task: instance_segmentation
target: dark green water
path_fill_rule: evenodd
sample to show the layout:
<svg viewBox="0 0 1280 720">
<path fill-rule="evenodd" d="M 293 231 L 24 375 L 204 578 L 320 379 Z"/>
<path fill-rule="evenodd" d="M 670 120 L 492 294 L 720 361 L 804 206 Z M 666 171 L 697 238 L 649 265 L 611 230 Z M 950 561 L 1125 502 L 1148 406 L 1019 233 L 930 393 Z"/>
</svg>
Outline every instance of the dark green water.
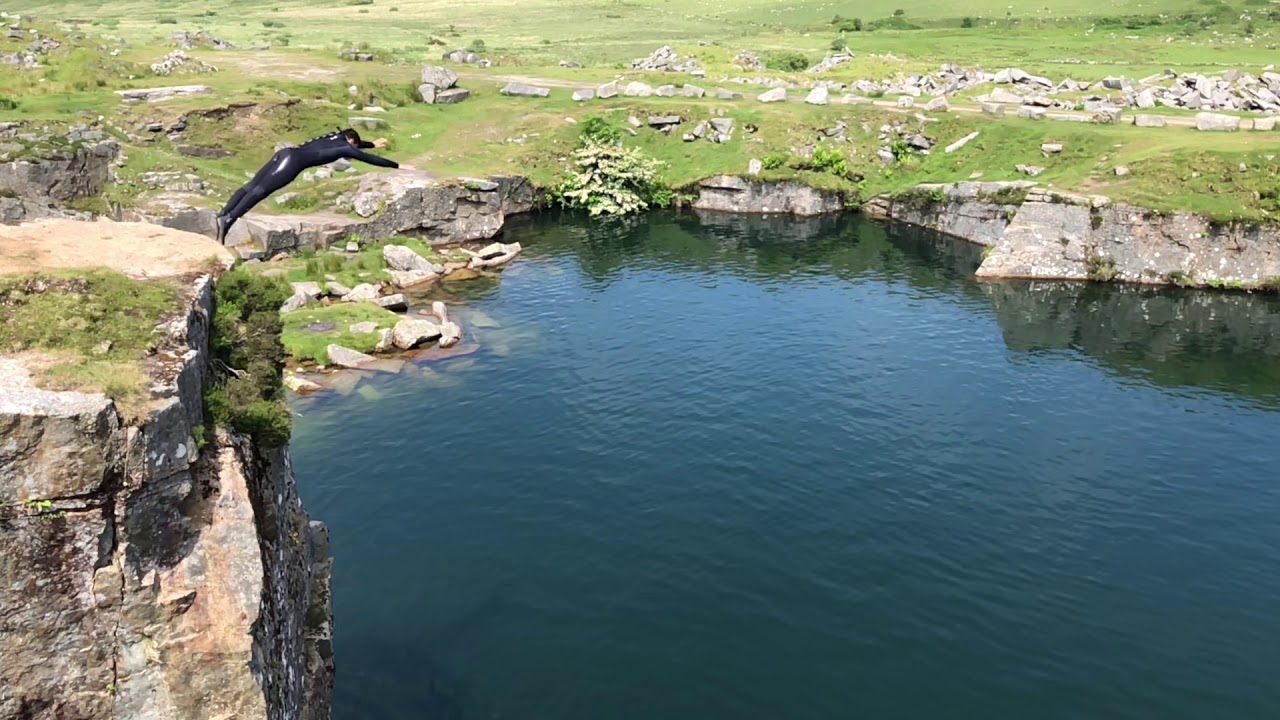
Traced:
<svg viewBox="0 0 1280 720">
<path fill-rule="evenodd" d="M 977 249 L 921 231 L 848 218 L 803 221 L 685 214 L 607 225 L 550 217 L 517 221 L 506 234 L 527 250 L 501 281 L 452 297 L 475 353 L 361 381 L 355 392 L 301 401 L 293 449 L 300 488 L 312 514 L 330 524 L 336 565 L 336 719 L 517 718 L 524 720 L 814 720 L 830 718 L 1277 718 L 1280 708 L 1280 307 L 1275 297 L 1054 284 L 976 283 Z"/>
</svg>

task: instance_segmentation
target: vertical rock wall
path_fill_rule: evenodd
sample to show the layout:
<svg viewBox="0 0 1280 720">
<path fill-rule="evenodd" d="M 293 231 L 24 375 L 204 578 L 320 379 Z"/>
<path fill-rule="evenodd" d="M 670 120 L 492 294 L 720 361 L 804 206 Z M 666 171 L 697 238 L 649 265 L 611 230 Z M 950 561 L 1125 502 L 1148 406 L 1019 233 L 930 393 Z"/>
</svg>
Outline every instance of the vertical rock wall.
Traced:
<svg viewBox="0 0 1280 720">
<path fill-rule="evenodd" d="M 33 388 L 20 361 L 0 358 L 0 645 L 0 720 L 239 718 L 328 718 L 333 672 L 327 531 L 307 517 L 297 494 L 287 449 L 262 451 L 243 438 L 220 435 L 218 441 L 200 449 L 194 436 L 202 419 L 201 390 L 206 369 L 212 285 L 207 277 L 194 281 L 186 315 L 167 325 L 167 341 L 149 361 L 156 401 L 140 427 L 125 426 L 111 401 L 100 395 L 49 392 Z"/>
</svg>

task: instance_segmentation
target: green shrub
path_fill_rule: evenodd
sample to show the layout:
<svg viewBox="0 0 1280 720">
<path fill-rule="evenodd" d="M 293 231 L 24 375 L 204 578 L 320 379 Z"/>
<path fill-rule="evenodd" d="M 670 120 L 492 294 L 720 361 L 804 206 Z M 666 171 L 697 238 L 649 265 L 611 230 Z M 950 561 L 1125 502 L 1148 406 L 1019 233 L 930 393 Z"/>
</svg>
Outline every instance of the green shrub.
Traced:
<svg viewBox="0 0 1280 720">
<path fill-rule="evenodd" d="M 290 288 L 283 281 L 238 269 L 222 275 L 217 281 L 210 345 L 212 369 L 205 388 L 205 411 L 211 421 L 250 436 L 263 447 L 277 447 L 287 443 L 291 432 L 291 416 L 284 402 L 282 380 L 285 351 L 280 339 L 281 331 L 280 307 L 290 294 Z"/>
<path fill-rule="evenodd" d="M 347 0 L 347 5 L 352 6 L 361 6 L 372 5 L 374 4 L 374 0 Z"/>
<path fill-rule="evenodd" d="M 802 54 L 795 52 L 785 51 L 770 54 L 766 57 L 765 62 L 766 67 L 771 70 L 796 72 L 806 70 L 811 64 L 809 58 Z"/>
<path fill-rule="evenodd" d="M 579 135 L 581 148 L 591 144 L 621 144 L 623 137 L 623 132 L 621 128 L 609 122 L 608 118 L 598 115 L 590 115 L 581 121 Z"/>
<path fill-rule="evenodd" d="M 284 23 L 280 21 L 274 20 L 263 20 L 262 23 L 263 27 L 270 28 L 284 28 Z"/>
<path fill-rule="evenodd" d="M 847 42 L 843 36 L 835 38 L 830 45 L 830 50 L 837 52 L 844 50 L 847 46 Z"/>
<path fill-rule="evenodd" d="M 553 193 L 561 205 L 568 208 L 587 210 L 590 215 L 623 215 L 646 209 L 659 186 L 658 171 L 661 163 L 646 156 L 638 149 L 617 145 L 592 143 L 573 151 L 573 168 Z"/>
<path fill-rule="evenodd" d="M 782 167 L 786 164 L 788 157 L 785 153 L 773 153 L 763 158 L 762 165 L 764 169 L 769 170 L 777 169 Z"/>
<path fill-rule="evenodd" d="M 472 41 L 469 48 L 472 52 L 481 53 L 486 52 L 486 44 L 484 40 L 480 39 L 476 39 Z"/>
<path fill-rule="evenodd" d="M 158 24 L 163 24 L 176 25 L 178 21 L 176 18 L 170 17 L 162 17 L 157 20 Z"/>
<path fill-rule="evenodd" d="M 811 163 L 814 170 L 829 172 L 842 178 L 847 172 L 847 160 L 841 151 L 819 145 L 815 148 Z"/>
<path fill-rule="evenodd" d="M 11 111 L 17 110 L 19 105 L 17 101 L 6 96 L 0 95 L 0 110 Z"/>
<path fill-rule="evenodd" d="M 965 16 L 962 20 L 961 25 L 962 28 L 974 28 L 974 21 L 972 17 Z"/>
<path fill-rule="evenodd" d="M 859 18 L 854 18 L 854 19 L 841 22 L 837 28 L 843 32 L 861 32 L 863 29 L 863 21 Z"/>
</svg>

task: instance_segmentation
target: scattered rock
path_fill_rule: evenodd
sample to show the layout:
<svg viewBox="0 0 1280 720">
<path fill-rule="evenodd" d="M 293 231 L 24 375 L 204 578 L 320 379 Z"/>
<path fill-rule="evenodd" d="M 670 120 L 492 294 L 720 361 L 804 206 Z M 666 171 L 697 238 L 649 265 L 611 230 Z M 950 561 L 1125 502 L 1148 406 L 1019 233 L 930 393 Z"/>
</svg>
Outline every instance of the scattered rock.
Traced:
<svg viewBox="0 0 1280 720">
<path fill-rule="evenodd" d="M 1045 155 L 1053 154 L 1057 154 L 1061 153 L 1063 149 L 1063 145 L 1059 143 L 1045 143 L 1041 145 L 1041 150 Z"/>
<path fill-rule="evenodd" d="M 759 95 L 757 98 L 760 102 L 767 103 L 785 101 L 787 98 L 786 88 L 775 88 Z"/>
<path fill-rule="evenodd" d="M 1114 170 L 1114 174 L 1118 177 L 1122 177 L 1126 176 L 1130 174 L 1130 169 L 1126 166 L 1117 166 Z"/>
<path fill-rule="evenodd" d="M 357 368 L 375 362 L 377 358 L 336 344 L 329 344 L 325 350 L 331 364 L 348 368 Z"/>
<path fill-rule="evenodd" d="M 595 91 L 588 89 L 581 89 L 573 92 L 572 97 L 573 101 L 583 101 L 592 100 L 595 96 Z"/>
<path fill-rule="evenodd" d="M 509 83 L 500 90 L 501 94 L 509 96 L 526 97 L 540 97 L 544 98 L 549 96 L 550 92 L 549 88 L 541 87 L 519 83 Z"/>
<path fill-rule="evenodd" d="M 395 312 L 403 312 L 408 310 L 408 303 L 405 295 L 397 293 L 375 299 L 376 304 L 385 309 Z"/>
<path fill-rule="evenodd" d="M 314 382 L 297 376 L 290 372 L 285 374 L 282 383 L 286 388 L 298 394 L 304 394 L 321 390 L 322 386 Z"/>
<path fill-rule="evenodd" d="M 447 321 L 440 327 L 441 331 L 441 336 L 438 343 L 441 348 L 446 348 L 454 346 L 461 340 L 462 336 L 461 328 L 455 322 Z"/>
<path fill-rule="evenodd" d="M 392 342 L 394 346 L 402 350 L 410 350 L 430 340 L 441 337 L 441 327 L 429 321 L 411 318 L 404 318 L 399 320 L 392 330 Z"/>
<path fill-rule="evenodd" d="M 811 67 L 806 71 L 809 73 L 822 73 L 833 69 L 854 59 L 854 54 L 847 49 L 840 51 L 828 56 L 822 61 L 816 65 Z"/>
<path fill-rule="evenodd" d="M 996 88 L 990 93 L 988 98 L 989 102 L 1002 104 L 1019 105 L 1023 103 L 1023 98 L 1019 95 L 1000 88 Z"/>
<path fill-rule="evenodd" d="M 946 112 L 950 110 L 950 106 L 948 101 L 945 96 L 938 96 L 929 101 L 924 107 L 925 110 L 933 112 Z"/>
<path fill-rule="evenodd" d="M 1252 129 L 1256 131 L 1273 131 L 1276 126 L 1276 117 L 1268 117 L 1266 118 L 1257 118 L 1253 120 Z"/>
<path fill-rule="evenodd" d="M 757 159 L 750 159 L 748 167 L 748 174 L 754 176 L 759 175 L 763 169 L 763 165 L 761 161 Z"/>
<path fill-rule="evenodd" d="M 1205 112 L 1195 114 L 1196 129 L 1203 131 L 1235 131 L 1239 129 L 1240 123 L 1240 119 L 1236 117 Z"/>
<path fill-rule="evenodd" d="M 638 81 L 634 81 L 627 84 L 623 91 L 623 95 L 629 97 L 649 97 L 653 95 L 653 88 L 646 84 Z"/>
<path fill-rule="evenodd" d="M 829 96 L 828 89 L 824 86 L 819 86 L 812 89 L 805 100 L 806 103 L 814 105 L 827 105 Z"/>
<path fill-rule="evenodd" d="M 1004 114 L 1005 110 L 1004 106 L 999 104 L 987 102 L 981 104 L 982 111 L 984 114 L 995 115 L 1000 115 Z"/>
<path fill-rule="evenodd" d="M 405 289 L 436 280 L 440 276 L 436 273 L 418 270 L 412 270 L 410 271 L 391 271 L 392 282 L 397 288 Z"/>
<path fill-rule="evenodd" d="M 286 313 L 294 311 L 312 302 L 313 298 L 301 293 L 295 293 L 283 303 L 280 309 L 280 313 Z"/>
<path fill-rule="evenodd" d="M 691 59 L 681 62 L 677 54 L 668 46 L 663 46 L 646 58 L 640 58 L 633 61 L 632 70 L 651 71 L 691 72 L 701 69 L 697 60 Z"/>
<path fill-rule="evenodd" d="M 722 100 L 729 100 L 742 99 L 744 94 L 724 89 L 718 88 L 717 87 L 716 94 L 717 99 Z"/>
<path fill-rule="evenodd" d="M 1019 107 L 1017 112 L 1017 116 L 1025 119 L 1042 120 L 1048 115 L 1044 108 L 1024 105 Z"/>
<path fill-rule="evenodd" d="M 189 85 L 185 86 L 179 86 L 143 89 L 118 90 L 114 92 L 126 101 L 143 102 L 158 102 L 175 97 L 200 94 L 205 94 L 213 92 L 211 87 L 203 85 Z"/>
<path fill-rule="evenodd" d="M 371 321 L 367 321 L 350 325 L 349 332 L 357 334 L 363 334 L 372 333 L 378 331 L 378 323 Z"/>
<path fill-rule="evenodd" d="M 464 88 L 455 87 L 447 90 L 437 91 L 434 100 L 435 104 L 453 104 L 461 102 L 469 97 L 470 91 Z"/>
<path fill-rule="evenodd" d="M 379 338 L 374 348 L 374 352 L 383 353 L 388 352 L 394 348 L 392 328 L 387 328 L 379 331 Z"/>
<path fill-rule="evenodd" d="M 346 302 L 368 302 L 375 301 L 379 295 L 379 291 L 377 287 L 368 283 L 363 283 L 357 285 L 348 293 L 341 298 Z"/>
<path fill-rule="evenodd" d="M 615 97 L 618 95 L 618 85 L 616 81 L 601 85 L 596 91 L 596 96 L 602 99 L 607 99 Z"/>
<path fill-rule="evenodd" d="M 677 115 L 667 115 L 663 116 L 649 116 L 646 123 L 651 127 L 660 129 L 669 126 L 679 125 L 682 121 L 681 117 Z"/>
<path fill-rule="evenodd" d="M 1045 168 L 1036 166 L 1033 166 L 1022 164 L 1016 166 L 1017 171 L 1033 177 L 1038 175 L 1044 172 Z"/>
<path fill-rule="evenodd" d="M 944 150 L 944 152 L 949 154 L 960 149 L 979 135 L 979 131 L 975 131 L 948 145 Z"/>
<path fill-rule="evenodd" d="M 738 52 L 732 63 L 746 70 L 756 72 L 763 72 L 767 69 L 764 64 L 754 52 L 745 50 Z"/>
<path fill-rule="evenodd" d="M 685 97 L 696 98 L 701 98 L 705 96 L 705 90 L 696 86 L 687 84 L 683 86 L 683 93 Z"/>
<path fill-rule="evenodd" d="M 914 98 L 910 96 L 902 96 L 897 99 L 897 107 L 905 109 L 912 108 L 914 105 Z"/>
<path fill-rule="evenodd" d="M 1138 127 L 1160 128 L 1166 126 L 1167 122 L 1165 116 L 1156 115 L 1139 114 L 1134 117 L 1134 124 Z"/>
<path fill-rule="evenodd" d="M 888 165 L 895 163 L 897 159 L 895 154 L 890 150 L 886 148 L 880 148 L 877 152 L 877 156 L 883 164 Z"/>
<path fill-rule="evenodd" d="M 655 89 L 655 94 L 660 97 L 674 97 L 676 94 L 676 89 L 674 85 L 663 85 Z"/>
<path fill-rule="evenodd" d="M 290 284 L 295 294 L 304 294 L 312 300 L 317 300 L 321 295 L 325 294 L 317 282 L 296 282 Z"/>
<path fill-rule="evenodd" d="M 351 293 L 352 290 L 339 282 L 335 280 L 331 281 L 326 281 L 326 287 L 329 294 L 336 297 L 342 298 Z"/>
<path fill-rule="evenodd" d="M 442 273 L 442 268 L 419 255 L 411 249 L 402 245 L 386 245 L 383 249 L 383 257 L 389 268 L 394 271 L 421 272 L 436 274 Z"/>
</svg>

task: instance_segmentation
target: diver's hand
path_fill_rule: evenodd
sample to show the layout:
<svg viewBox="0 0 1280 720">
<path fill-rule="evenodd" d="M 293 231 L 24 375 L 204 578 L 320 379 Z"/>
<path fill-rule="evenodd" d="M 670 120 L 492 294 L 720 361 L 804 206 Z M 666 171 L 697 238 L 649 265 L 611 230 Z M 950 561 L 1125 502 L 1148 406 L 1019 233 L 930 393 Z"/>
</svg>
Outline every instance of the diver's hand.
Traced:
<svg viewBox="0 0 1280 720">
<path fill-rule="evenodd" d="M 375 148 L 382 148 L 386 146 L 389 142 L 384 138 L 379 138 L 374 140 L 373 144 Z"/>
</svg>

